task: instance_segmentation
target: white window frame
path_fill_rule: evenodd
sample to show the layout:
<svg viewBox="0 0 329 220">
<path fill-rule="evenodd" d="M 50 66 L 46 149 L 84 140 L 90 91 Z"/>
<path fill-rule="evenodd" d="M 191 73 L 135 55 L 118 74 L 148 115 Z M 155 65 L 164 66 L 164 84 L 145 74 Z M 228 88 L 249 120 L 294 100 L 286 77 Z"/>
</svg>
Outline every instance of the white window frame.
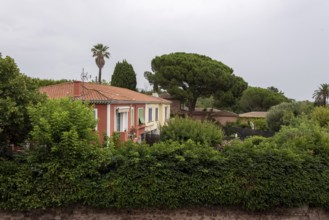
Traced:
<svg viewBox="0 0 329 220">
<path fill-rule="evenodd" d="M 150 107 L 148 109 L 148 122 L 152 122 L 153 120 L 153 109 L 154 108 Z"/>
<path fill-rule="evenodd" d="M 96 108 L 93 109 L 94 115 L 94 119 L 96 120 L 96 124 L 95 129 L 97 132 L 98 128 L 98 109 Z"/>
<path fill-rule="evenodd" d="M 168 106 L 165 106 L 164 117 L 164 121 L 165 121 L 169 118 L 168 115 Z"/>
<path fill-rule="evenodd" d="M 159 108 L 155 108 L 155 121 L 159 121 Z"/>
<path fill-rule="evenodd" d="M 115 130 L 118 132 L 123 132 L 128 130 L 128 113 L 126 112 L 116 112 L 115 119 Z M 120 119 L 119 123 L 120 127 L 118 131 L 118 118 L 117 118 L 119 113 L 120 117 Z"/>
<path fill-rule="evenodd" d="M 131 114 L 130 112 L 131 116 L 131 126 L 134 126 L 135 124 L 135 119 L 134 121 L 135 116 L 134 113 L 134 109 L 132 106 L 131 110 Z"/>
<path fill-rule="evenodd" d="M 146 114 L 145 108 L 141 107 L 141 108 L 138 108 L 138 125 L 146 124 L 145 123 L 145 112 Z M 139 124 L 139 112 L 142 108 L 144 114 L 144 119 L 143 123 Z"/>
</svg>

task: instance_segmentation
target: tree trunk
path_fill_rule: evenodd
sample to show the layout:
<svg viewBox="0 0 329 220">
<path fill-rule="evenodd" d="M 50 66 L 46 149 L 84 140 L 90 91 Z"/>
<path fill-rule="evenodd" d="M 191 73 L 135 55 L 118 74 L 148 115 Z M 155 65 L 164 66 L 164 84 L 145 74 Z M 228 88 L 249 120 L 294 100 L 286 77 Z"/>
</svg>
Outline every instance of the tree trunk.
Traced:
<svg viewBox="0 0 329 220">
<path fill-rule="evenodd" d="M 325 96 L 323 96 L 323 106 L 326 106 L 327 104 L 327 97 Z"/>
<path fill-rule="evenodd" d="M 191 116 L 192 116 L 192 115 L 195 110 L 196 103 L 197 99 L 195 98 L 192 100 L 188 100 L 188 109 L 189 107 L 188 115 Z"/>
<path fill-rule="evenodd" d="M 99 74 L 98 78 L 98 82 L 100 85 L 102 81 L 101 80 L 101 68 L 99 68 Z"/>
</svg>

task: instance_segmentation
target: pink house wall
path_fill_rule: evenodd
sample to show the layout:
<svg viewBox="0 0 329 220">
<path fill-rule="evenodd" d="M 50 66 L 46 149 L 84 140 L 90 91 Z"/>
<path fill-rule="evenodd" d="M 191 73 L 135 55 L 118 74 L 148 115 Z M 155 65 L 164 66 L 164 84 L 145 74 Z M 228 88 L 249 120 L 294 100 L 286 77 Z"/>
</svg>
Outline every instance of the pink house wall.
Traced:
<svg viewBox="0 0 329 220">
<path fill-rule="evenodd" d="M 97 114 L 98 120 L 97 129 L 99 137 L 100 142 L 103 143 L 103 138 L 104 131 L 106 135 L 107 129 L 107 105 L 103 104 L 95 104 L 94 107 L 95 108 L 97 109 Z"/>
<path fill-rule="evenodd" d="M 104 136 L 103 135 L 104 133 L 107 134 L 107 125 L 108 117 L 110 117 L 110 130 L 109 132 L 111 136 L 112 136 L 115 131 L 115 118 L 116 108 L 119 107 L 129 106 L 134 108 L 134 124 L 132 127 L 131 118 L 131 111 L 129 108 L 128 117 L 128 131 L 124 132 L 121 132 L 120 136 L 123 142 L 124 141 L 128 140 L 128 135 L 131 128 L 133 127 L 137 130 L 135 132 L 137 137 L 145 133 L 145 125 L 139 125 L 138 122 L 138 110 L 139 108 L 143 108 L 145 113 L 145 104 L 111 104 L 110 107 L 110 116 L 107 115 L 107 105 L 105 104 L 95 104 L 94 107 L 97 111 L 98 124 L 97 125 L 97 130 L 99 137 L 100 142 L 103 143 Z"/>
<path fill-rule="evenodd" d="M 138 123 L 138 108 L 144 108 L 144 113 L 145 111 L 145 104 L 111 104 L 110 107 L 111 116 L 110 117 L 110 133 L 112 136 L 115 131 L 115 112 L 117 107 L 121 107 L 128 106 L 131 108 L 132 106 L 134 109 L 134 126 L 132 126 L 131 119 L 131 111 L 129 108 L 128 117 L 128 131 L 126 131 L 125 134 L 120 134 L 121 140 L 123 141 L 127 141 L 129 132 L 132 127 L 136 128 L 136 137 L 138 137 L 145 132 L 145 126 L 139 126 Z M 124 132 L 120 132 L 123 133 L 125 133 Z"/>
</svg>

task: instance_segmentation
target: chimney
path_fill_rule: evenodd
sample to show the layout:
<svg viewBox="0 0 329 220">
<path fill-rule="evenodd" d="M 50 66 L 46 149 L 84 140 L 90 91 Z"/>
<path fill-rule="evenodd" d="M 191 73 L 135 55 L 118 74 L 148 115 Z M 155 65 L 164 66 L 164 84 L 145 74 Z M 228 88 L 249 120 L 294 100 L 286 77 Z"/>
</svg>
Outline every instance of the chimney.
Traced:
<svg viewBox="0 0 329 220">
<path fill-rule="evenodd" d="M 73 96 L 76 97 L 80 97 L 82 94 L 82 82 L 80 81 L 73 81 Z"/>
</svg>

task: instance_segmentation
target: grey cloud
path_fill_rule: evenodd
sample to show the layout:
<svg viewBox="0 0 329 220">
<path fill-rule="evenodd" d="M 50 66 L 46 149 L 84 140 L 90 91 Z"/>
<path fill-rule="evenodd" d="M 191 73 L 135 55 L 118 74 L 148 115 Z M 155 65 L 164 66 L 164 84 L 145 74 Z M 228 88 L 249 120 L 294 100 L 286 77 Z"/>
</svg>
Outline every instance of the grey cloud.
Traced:
<svg viewBox="0 0 329 220">
<path fill-rule="evenodd" d="M 179 51 L 200 53 L 221 61 L 233 68 L 236 75 L 242 76 L 250 85 L 263 87 L 274 86 L 284 91 L 287 96 L 298 100 L 311 99 L 312 93 L 320 83 L 329 83 L 327 76 L 329 69 L 327 60 L 329 48 L 329 13 L 329 2 L 325 0 L 292 0 L 288 1 L 272 0 L 268 1 L 256 0 L 217 1 L 213 0 L 166 0 L 142 0 L 138 1 L 128 0 L 96 1 L 88 0 L 52 1 L 32 0 L 28 1 L 8 0 L 0 0 L 0 49 L 2 53 L 14 57 L 22 71 L 30 76 L 45 78 L 59 78 L 79 79 L 83 68 L 95 77 L 98 70 L 90 51 L 91 47 L 99 42 L 110 46 L 111 59 L 107 60 L 103 72 L 103 79 L 110 80 L 115 64 L 125 59 L 132 64 L 138 76 L 138 87 L 143 88 L 147 87 L 147 83 L 143 76 L 144 71 L 149 70 L 151 59 L 158 55 Z"/>
</svg>

